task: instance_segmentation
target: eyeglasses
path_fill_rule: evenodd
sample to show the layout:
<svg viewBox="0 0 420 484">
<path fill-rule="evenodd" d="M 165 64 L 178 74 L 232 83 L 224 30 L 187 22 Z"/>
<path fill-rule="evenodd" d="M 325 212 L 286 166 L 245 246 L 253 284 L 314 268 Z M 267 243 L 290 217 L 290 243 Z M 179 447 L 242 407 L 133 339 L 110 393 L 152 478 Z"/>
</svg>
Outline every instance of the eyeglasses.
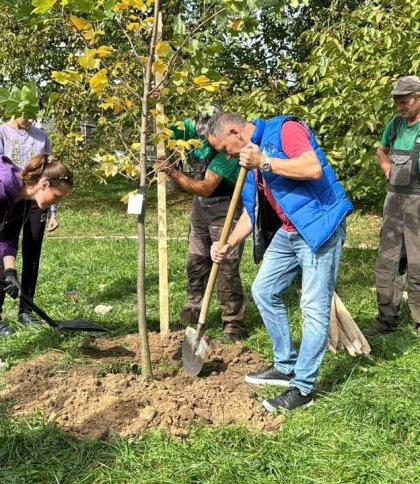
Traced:
<svg viewBox="0 0 420 484">
<path fill-rule="evenodd" d="M 66 181 L 70 184 L 74 183 L 73 182 L 73 174 L 70 174 L 66 176 L 56 177 L 52 177 L 45 179 L 49 181 L 54 180 L 59 180 Z"/>
</svg>

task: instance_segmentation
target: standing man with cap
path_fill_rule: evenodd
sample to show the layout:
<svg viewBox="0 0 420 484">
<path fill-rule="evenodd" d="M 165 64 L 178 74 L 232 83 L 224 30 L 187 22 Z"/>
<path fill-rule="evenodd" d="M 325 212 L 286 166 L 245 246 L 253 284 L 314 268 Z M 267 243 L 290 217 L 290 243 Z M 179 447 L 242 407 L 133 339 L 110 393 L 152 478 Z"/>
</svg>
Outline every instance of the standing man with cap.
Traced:
<svg viewBox="0 0 420 484">
<path fill-rule="evenodd" d="M 399 78 L 392 92 L 396 107 L 400 114 L 391 120 L 385 128 L 377 154 L 379 163 L 389 182 L 388 190 L 383 209 L 383 221 L 375 272 L 378 308 L 378 315 L 374 324 L 363 332 L 368 336 L 394 332 L 399 322 L 399 303 L 396 291 L 401 295 L 401 290 L 395 283 L 398 279 L 398 271 L 400 264 L 400 256 L 405 250 L 407 261 L 408 301 L 415 328 L 420 332 L 420 78 L 413 75 Z"/>
</svg>

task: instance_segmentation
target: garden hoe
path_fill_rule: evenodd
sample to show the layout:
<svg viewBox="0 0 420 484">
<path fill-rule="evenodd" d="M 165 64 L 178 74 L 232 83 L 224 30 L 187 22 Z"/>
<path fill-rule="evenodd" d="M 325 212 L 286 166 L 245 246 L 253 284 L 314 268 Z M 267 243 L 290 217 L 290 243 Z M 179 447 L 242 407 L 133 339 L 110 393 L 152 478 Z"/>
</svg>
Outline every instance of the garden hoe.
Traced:
<svg viewBox="0 0 420 484">
<path fill-rule="evenodd" d="M 203 366 L 208 345 L 203 337 L 211 296 L 214 288 L 220 265 L 219 263 L 213 263 L 209 278 L 207 283 L 202 305 L 196 329 L 192 327 L 187 327 L 182 346 L 182 357 L 183 365 L 187 373 L 192 376 L 197 376 L 200 372 Z M 220 246 L 224 246 L 228 238 L 233 219 L 245 180 L 247 172 L 245 168 L 241 167 L 229 207 L 219 242 Z"/>
<path fill-rule="evenodd" d="M 55 329 L 59 330 L 82 331 L 92 332 L 96 331 L 101 332 L 108 332 L 109 330 L 101 326 L 89 321 L 80 319 L 70 320 L 54 320 L 42 309 L 38 306 L 26 296 L 21 293 L 20 297 L 25 303 L 29 307 L 42 319 L 50 326 Z M 4 281 L 0 281 L 0 285 L 4 285 Z"/>
</svg>

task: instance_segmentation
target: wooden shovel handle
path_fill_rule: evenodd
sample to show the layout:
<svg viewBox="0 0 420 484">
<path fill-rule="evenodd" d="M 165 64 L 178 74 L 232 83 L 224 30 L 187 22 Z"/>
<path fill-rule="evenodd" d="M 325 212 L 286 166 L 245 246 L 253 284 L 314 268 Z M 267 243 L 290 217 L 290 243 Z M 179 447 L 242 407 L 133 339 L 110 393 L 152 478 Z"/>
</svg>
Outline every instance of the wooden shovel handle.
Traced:
<svg viewBox="0 0 420 484">
<path fill-rule="evenodd" d="M 219 242 L 222 247 L 226 244 L 229 234 L 235 213 L 245 180 L 248 171 L 243 167 L 241 167 L 226 217 Z M 213 262 L 212 268 L 209 277 L 203 299 L 203 301 L 199 317 L 197 331 L 202 334 L 202 328 L 205 324 L 212 293 L 214 288 L 218 273 L 220 264 L 215 262 Z"/>
</svg>

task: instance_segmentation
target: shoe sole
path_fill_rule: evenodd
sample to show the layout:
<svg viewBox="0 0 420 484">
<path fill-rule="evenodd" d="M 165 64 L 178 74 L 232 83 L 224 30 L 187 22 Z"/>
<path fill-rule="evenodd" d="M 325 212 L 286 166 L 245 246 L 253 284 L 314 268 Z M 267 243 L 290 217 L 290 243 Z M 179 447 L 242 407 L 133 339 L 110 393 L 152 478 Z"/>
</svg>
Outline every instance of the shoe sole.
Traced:
<svg viewBox="0 0 420 484">
<path fill-rule="evenodd" d="M 251 384 L 263 386 L 266 385 L 285 386 L 289 386 L 290 381 L 288 380 L 283 380 L 275 379 L 265 380 L 258 378 L 256 378 L 246 375 L 244 379 L 245 381 L 246 382 Z"/>
<path fill-rule="evenodd" d="M 309 407 L 313 405 L 314 404 L 314 400 L 312 400 L 304 404 L 294 408 L 290 410 L 280 406 L 274 407 L 274 406 L 270 404 L 268 400 L 263 400 L 262 404 L 266 410 L 272 413 L 273 413 L 278 410 L 283 410 L 290 411 L 298 409 L 304 409 Z"/>
</svg>

